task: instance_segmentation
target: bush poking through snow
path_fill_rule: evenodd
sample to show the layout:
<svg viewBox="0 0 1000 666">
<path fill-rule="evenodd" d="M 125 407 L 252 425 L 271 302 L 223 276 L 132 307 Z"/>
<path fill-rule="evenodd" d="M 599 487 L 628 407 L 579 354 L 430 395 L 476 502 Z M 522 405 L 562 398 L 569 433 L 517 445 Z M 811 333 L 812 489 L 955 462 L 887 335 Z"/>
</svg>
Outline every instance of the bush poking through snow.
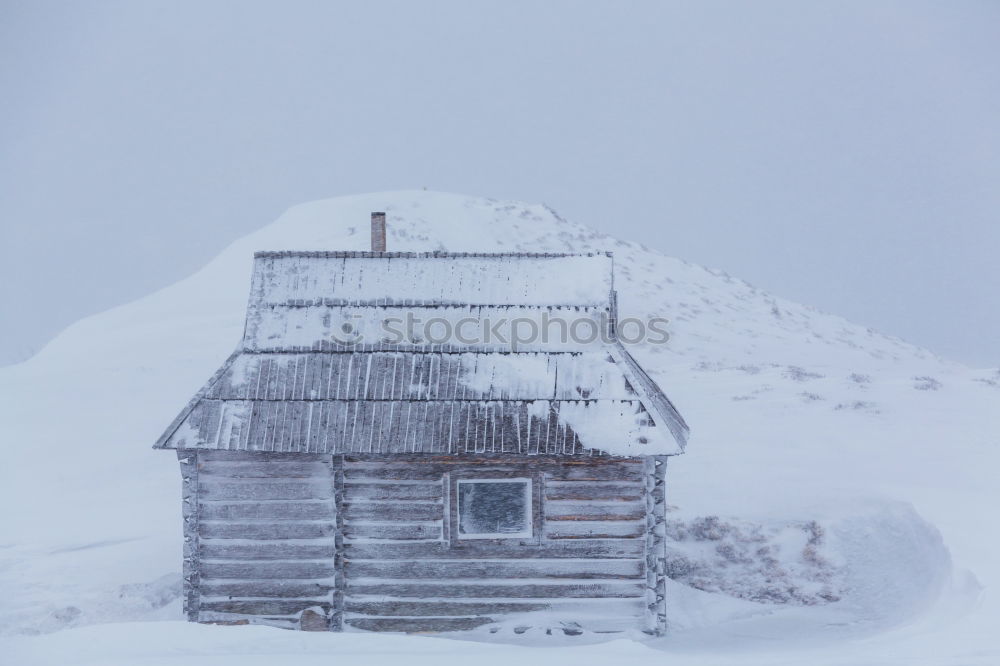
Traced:
<svg viewBox="0 0 1000 666">
<path fill-rule="evenodd" d="M 862 387 L 866 387 L 871 384 L 871 376 L 864 374 L 855 372 L 850 374 L 848 378 L 852 382 Z"/>
<path fill-rule="evenodd" d="M 875 403 L 868 401 L 855 401 L 848 403 L 839 403 L 833 408 L 838 411 L 845 410 L 863 411 L 871 414 L 878 414 L 881 412 Z"/>
<path fill-rule="evenodd" d="M 706 592 L 722 593 L 751 601 L 774 604 L 817 605 L 838 601 L 843 593 L 843 572 L 823 555 L 825 536 L 823 527 L 814 521 L 794 522 L 768 527 L 742 521 L 730 520 L 724 521 L 717 516 L 705 516 L 687 520 L 667 520 L 667 575 L 674 580 Z"/>
<path fill-rule="evenodd" d="M 791 365 L 786 367 L 786 369 L 783 374 L 788 379 L 799 382 L 803 382 L 814 379 L 820 379 L 824 377 L 822 374 L 810 371 L 798 366 L 793 366 Z"/>
<path fill-rule="evenodd" d="M 930 376 L 919 376 L 913 377 L 914 385 L 914 389 L 927 391 L 931 390 L 935 391 L 939 390 L 942 386 L 941 382 Z"/>
</svg>

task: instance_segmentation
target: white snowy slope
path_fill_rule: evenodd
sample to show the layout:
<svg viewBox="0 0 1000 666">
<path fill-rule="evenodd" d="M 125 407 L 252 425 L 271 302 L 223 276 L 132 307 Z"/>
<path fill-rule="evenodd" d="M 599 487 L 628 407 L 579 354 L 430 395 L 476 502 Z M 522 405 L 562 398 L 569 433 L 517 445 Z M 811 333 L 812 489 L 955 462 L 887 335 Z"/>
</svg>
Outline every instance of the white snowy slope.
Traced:
<svg viewBox="0 0 1000 666">
<path fill-rule="evenodd" d="M 178 663 L 198 655 L 211 663 L 274 663 L 329 663 L 332 654 L 448 662 L 475 656 L 490 662 L 532 658 L 578 663 L 683 656 L 686 663 L 1000 664 L 997 483 L 1000 443 L 1000 371 L 971 369 L 847 321 L 773 296 L 734 278 L 608 237 L 562 219 L 544 206 L 427 192 L 393 192 L 332 199 L 294 207 L 275 223 L 232 244 L 204 269 L 173 286 L 72 325 L 30 361 L 0 370 L 0 496 L 5 511 L 0 548 L 0 654 L 14 655 L 13 663 Z M 254 250 L 367 250 L 369 212 L 387 210 L 390 250 L 614 252 L 621 317 L 665 316 L 671 320 L 669 345 L 630 347 L 681 411 L 693 430 L 687 454 L 672 458 L 667 476 L 671 523 L 670 637 L 642 645 L 621 641 L 583 650 L 570 639 L 535 636 L 534 642 L 564 645 L 555 651 L 410 637 L 294 634 L 261 627 L 208 627 L 169 622 L 134 624 L 134 620 L 179 620 L 180 526 L 178 468 L 173 454 L 149 448 L 171 419 L 236 346 L 241 334 Z"/>
</svg>

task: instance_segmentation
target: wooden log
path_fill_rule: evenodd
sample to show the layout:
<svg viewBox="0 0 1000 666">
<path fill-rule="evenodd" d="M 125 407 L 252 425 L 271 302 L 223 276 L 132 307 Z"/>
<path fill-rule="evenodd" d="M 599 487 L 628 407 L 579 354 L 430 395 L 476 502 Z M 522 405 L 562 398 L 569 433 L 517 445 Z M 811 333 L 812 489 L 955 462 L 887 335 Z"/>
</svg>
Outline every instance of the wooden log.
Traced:
<svg viewBox="0 0 1000 666">
<path fill-rule="evenodd" d="M 603 501 L 591 502 L 551 500 L 545 502 L 544 512 L 546 521 L 630 521 L 645 519 L 646 506 L 642 503 L 636 502 L 611 502 Z"/>
<path fill-rule="evenodd" d="M 444 463 L 431 460 L 407 462 L 396 462 L 395 457 L 392 461 L 376 462 L 347 462 L 345 469 L 345 478 L 350 482 L 362 480 L 374 481 L 407 480 L 437 481 L 446 473 L 459 471 L 470 476 L 482 475 L 495 478 L 531 475 L 539 470 L 543 470 L 548 480 L 563 481 L 614 481 L 642 483 L 643 471 L 641 461 L 609 462 L 600 458 L 584 463 L 577 461 L 571 462 L 564 458 L 553 461 L 525 461 L 521 459 L 506 461 L 470 458 L 457 458 L 454 462 Z"/>
<path fill-rule="evenodd" d="M 267 540 L 325 538 L 334 536 L 336 530 L 334 524 L 329 521 L 303 522 L 240 523 L 217 521 L 202 521 L 199 527 L 199 534 L 201 538 Z"/>
<path fill-rule="evenodd" d="M 642 560 L 535 560 L 527 561 L 506 560 L 396 561 L 348 561 L 346 567 L 347 577 L 397 578 L 402 579 L 443 579 L 504 578 L 508 579 L 525 578 L 625 579 L 644 577 Z"/>
<path fill-rule="evenodd" d="M 363 465 L 347 463 L 344 469 L 345 481 L 349 484 L 355 484 L 360 482 L 377 483 L 400 480 L 407 481 L 413 480 L 440 483 L 444 471 L 438 466 L 426 465 L 402 465 L 390 463 L 381 465 L 377 464 L 369 464 Z"/>
<path fill-rule="evenodd" d="M 260 598 L 264 597 L 282 599 L 322 598 L 333 590 L 332 580 L 322 582 L 303 580 L 242 580 L 238 581 L 216 580 L 204 580 L 202 584 L 201 594 L 206 597 Z"/>
<path fill-rule="evenodd" d="M 454 542 L 453 533 L 457 529 L 455 516 L 457 511 L 455 505 L 457 501 L 456 489 L 453 483 L 451 473 L 445 473 L 442 479 L 442 487 L 443 495 L 442 502 L 443 506 L 442 535 L 442 540 L 446 543 Z"/>
<path fill-rule="evenodd" d="M 335 543 L 334 568 L 334 583 L 329 621 L 329 627 L 331 631 L 343 631 L 344 623 L 344 596 L 347 583 L 346 579 L 344 550 L 345 544 L 345 525 L 344 510 L 345 490 L 344 461 L 343 456 L 335 456 L 332 461 L 330 472 L 330 482 L 333 493 L 335 514 L 334 515 L 334 539 Z"/>
<path fill-rule="evenodd" d="M 540 544 L 542 541 L 542 530 L 544 526 L 546 509 L 544 499 L 546 490 L 547 478 L 544 473 L 533 473 L 531 477 L 532 481 L 532 533 L 534 542 Z M 457 526 L 458 523 L 458 514 L 456 505 L 452 518 Z M 457 485 L 454 490 L 457 498 Z"/>
<path fill-rule="evenodd" d="M 227 559 L 238 560 L 242 559 L 259 560 L 275 559 L 284 560 L 311 560 L 327 558 L 332 560 L 336 553 L 336 546 L 333 540 L 316 544 L 302 543 L 290 543 L 286 541 L 260 541 L 245 543 L 232 543 L 233 540 L 218 540 L 200 539 L 200 555 L 204 558 Z"/>
<path fill-rule="evenodd" d="M 393 502 L 361 502 L 347 501 L 344 505 L 344 516 L 347 521 L 359 520 L 364 521 L 434 521 L 443 519 L 443 507 L 441 503 Z"/>
<path fill-rule="evenodd" d="M 384 616 L 436 616 L 440 617 L 519 613 L 549 609 L 552 604 L 547 602 L 463 602 L 439 601 L 404 601 L 400 600 L 382 601 L 364 601 L 347 598 L 345 612 L 355 615 Z"/>
<path fill-rule="evenodd" d="M 552 540 L 562 540 L 579 539 L 584 540 L 616 538 L 634 538 L 643 537 L 646 532 L 645 522 L 641 520 L 623 521 L 601 521 L 564 520 L 560 521 L 546 522 L 543 532 L 544 538 Z"/>
<path fill-rule="evenodd" d="M 316 477 L 316 467 L 324 463 L 304 461 L 270 460 L 257 461 L 243 460 L 217 460 L 203 462 L 201 471 L 205 476 L 223 479 L 312 479 Z"/>
<path fill-rule="evenodd" d="M 283 478 L 279 481 L 274 479 L 248 479 L 241 481 L 217 481 L 221 477 L 210 478 L 202 477 L 201 484 L 202 499 L 206 501 L 229 500 L 257 500 L 262 501 L 285 500 L 328 500 L 333 496 L 326 477 L 328 473 L 325 468 L 321 468 L 322 476 L 319 480 L 307 479 L 292 481 Z"/>
<path fill-rule="evenodd" d="M 344 536 L 346 540 L 355 539 L 417 540 L 440 539 L 442 534 L 442 528 L 440 522 L 434 523 L 414 523 L 392 524 L 384 522 L 355 522 L 347 521 L 344 525 Z"/>
<path fill-rule="evenodd" d="M 200 463 L 242 463 L 265 462 L 270 464 L 277 463 L 314 463 L 329 464 L 330 456 L 326 454 L 313 454 L 300 452 L 250 451 L 204 450 L 199 460 Z"/>
<path fill-rule="evenodd" d="M 330 600 L 328 595 L 326 599 L 237 599 L 213 601 L 203 601 L 202 609 L 208 611 L 252 615 L 293 615 L 301 612 L 306 609 L 319 606 L 327 610 L 330 606 Z"/>
<path fill-rule="evenodd" d="M 643 473 L 642 465 L 638 462 L 625 462 L 611 463 L 604 462 L 600 464 L 578 465 L 569 464 L 547 467 L 545 469 L 546 479 L 553 481 L 610 481 L 641 482 Z"/>
<path fill-rule="evenodd" d="M 437 598 L 565 598 L 642 597 L 645 591 L 645 582 L 594 582 L 567 581 L 563 583 L 524 583 L 501 580 L 471 583 L 426 581 L 416 582 L 394 581 L 390 583 L 368 582 L 373 579 L 348 579 L 346 594 L 350 597 L 358 595 L 376 595 L 396 597 Z"/>
<path fill-rule="evenodd" d="M 581 617 L 628 617 L 642 619 L 645 608 L 644 598 L 600 598 L 596 599 L 576 598 L 563 599 L 557 598 L 508 601 L 501 598 L 485 600 L 470 599 L 466 600 L 423 600 L 347 597 L 345 611 L 354 615 L 385 616 L 450 616 L 493 615 L 532 612 L 542 610 L 551 611 L 546 615 L 577 615 Z"/>
<path fill-rule="evenodd" d="M 522 559 L 545 558 L 637 559 L 645 557 L 644 542 L 642 538 L 589 538 L 573 540 L 567 539 L 552 543 L 521 545 L 517 543 L 503 542 L 458 541 L 452 544 L 437 542 L 407 543 L 373 543 L 369 542 L 345 543 L 345 557 L 350 560 L 377 559 L 403 559 L 420 558 L 454 560 L 477 557 Z M 636 536 L 642 536 L 643 525 L 639 524 Z M 561 524 L 560 529 L 577 526 L 572 524 Z"/>
<path fill-rule="evenodd" d="M 184 611 L 188 620 L 194 622 L 199 620 L 200 573 L 199 562 L 199 469 L 199 454 L 195 451 L 178 450 L 177 454 L 182 476 L 182 512 L 184 545 L 182 550 L 183 554 L 182 574 L 184 599 Z"/>
<path fill-rule="evenodd" d="M 643 486 L 637 483 L 629 482 L 617 482 L 555 481 L 551 480 L 546 483 L 545 496 L 547 501 L 562 500 L 595 500 L 628 502 L 639 501 L 643 500 Z"/>
<path fill-rule="evenodd" d="M 281 560 L 220 562 L 215 560 L 201 560 L 201 579 L 276 579 L 283 580 L 306 579 L 322 579 L 331 577 L 335 574 L 334 561 L 291 561 Z"/>
<path fill-rule="evenodd" d="M 207 624 L 219 626 L 244 626 L 250 624 L 250 618 L 234 614 L 220 613 L 206 611 L 201 613 L 199 622 L 203 624 Z M 291 624 L 291 618 L 288 618 L 287 624 L 280 624 L 276 622 L 271 622 L 272 618 L 269 617 L 267 622 L 260 622 L 260 624 L 279 626 L 286 626 Z"/>
<path fill-rule="evenodd" d="M 202 520 L 253 521 L 320 520 L 334 520 L 334 507 L 330 501 L 302 501 L 298 502 L 272 501 L 267 502 L 232 503 L 224 502 L 202 502 L 201 507 Z"/>
<path fill-rule="evenodd" d="M 665 514 L 666 507 L 665 496 L 665 478 L 667 457 L 648 458 L 644 464 L 645 470 L 646 508 L 646 598 L 647 603 L 646 622 L 646 631 L 653 635 L 660 636 L 666 633 L 667 625 L 666 611 Z"/>
<path fill-rule="evenodd" d="M 349 501 L 364 500 L 421 500 L 430 501 L 442 499 L 443 490 L 441 482 L 402 484 L 391 482 L 355 482 L 345 485 L 345 496 Z"/>
<path fill-rule="evenodd" d="M 356 629 L 369 631 L 388 632 L 445 632 L 469 630 L 494 622 L 492 617 L 451 618 L 347 618 L 344 623 Z"/>
</svg>

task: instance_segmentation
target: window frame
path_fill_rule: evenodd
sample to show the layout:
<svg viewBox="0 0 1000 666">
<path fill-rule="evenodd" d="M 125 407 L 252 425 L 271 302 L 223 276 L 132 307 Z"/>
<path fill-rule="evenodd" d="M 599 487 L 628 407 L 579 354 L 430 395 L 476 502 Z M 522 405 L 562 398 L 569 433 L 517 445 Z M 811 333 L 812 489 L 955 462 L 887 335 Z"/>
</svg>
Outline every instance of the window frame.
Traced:
<svg viewBox="0 0 1000 666">
<path fill-rule="evenodd" d="M 456 488 L 455 499 L 456 507 L 455 538 L 464 541 L 472 539 L 526 539 L 534 536 L 533 481 L 532 477 L 510 477 L 508 478 L 474 478 L 456 479 Z M 524 483 L 524 516 L 527 529 L 514 533 L 485 533 L 465 534 L 461 533 L 461 488 L 463 484 L 494 484 L 497 483 Z"/>
<path fill-rule="evenodd" d="M 448 540 L 452 546 L 469 546 L 484 542 L 496 544 L 513 543 L 517 545 L 536 545 L 540 543 L 541 524 L 541 482 L 537 474 L 524 470 L 499 471 L 494 470 L 479 472 L 470 469 L 468 472 L 449 474 L 448 485 Z M 492 533 L 488 534 L 460 534 L 459 497 L 459 482 L 482 482 L 486 483 L 509 482 L 527 482 L 526 496 L 528 501 L 526 511 L 529 529 L 515 534 Z"/>
</svg>

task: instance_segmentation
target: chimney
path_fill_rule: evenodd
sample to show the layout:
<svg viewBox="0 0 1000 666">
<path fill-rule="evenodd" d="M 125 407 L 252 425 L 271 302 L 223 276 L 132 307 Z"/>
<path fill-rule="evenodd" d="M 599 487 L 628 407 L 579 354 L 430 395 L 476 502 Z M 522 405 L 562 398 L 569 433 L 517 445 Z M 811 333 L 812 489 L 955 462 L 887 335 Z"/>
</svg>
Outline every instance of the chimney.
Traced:
<svg viewBox="0 0 1000 666">
<path fill-rule="evenodd" d="M 385 212 L 371 212 L 371 252 L 386 252 L 386 233 Z"/>
</svg>

